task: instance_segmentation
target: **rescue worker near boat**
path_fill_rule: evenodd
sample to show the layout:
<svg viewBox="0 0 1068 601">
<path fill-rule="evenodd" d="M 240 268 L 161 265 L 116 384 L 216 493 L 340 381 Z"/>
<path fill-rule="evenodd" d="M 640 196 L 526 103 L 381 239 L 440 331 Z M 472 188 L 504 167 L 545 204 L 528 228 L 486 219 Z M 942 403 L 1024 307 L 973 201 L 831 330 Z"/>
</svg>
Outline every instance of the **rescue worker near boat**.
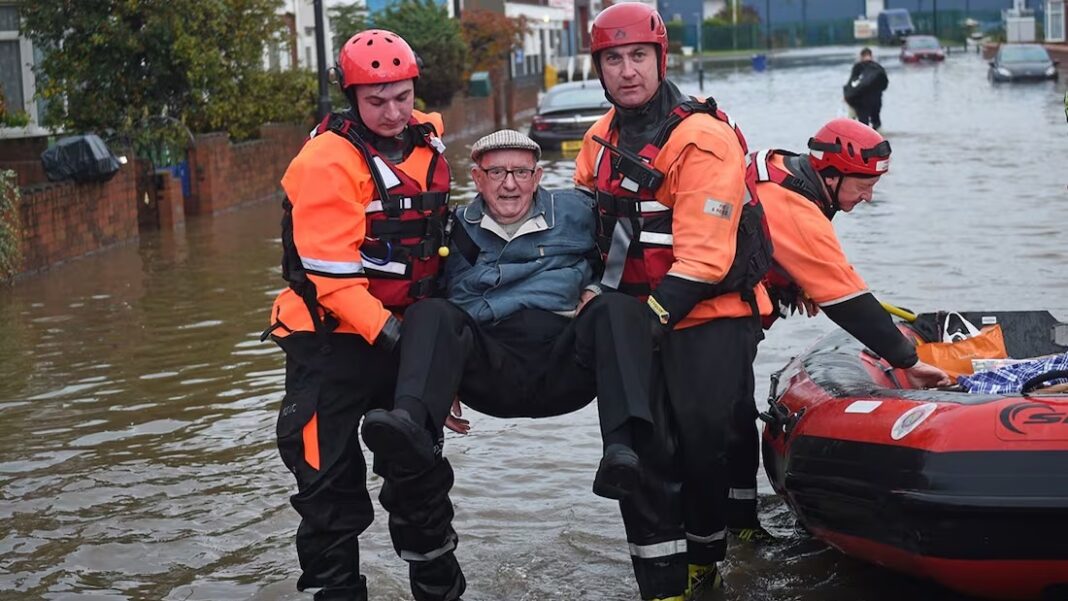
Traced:
<svg viewBox="0 0 1068 601">
<path fill-rule="evenodd" d="M 605 453 L 592 485 L 597 495 L 621 499 L 638 483 L 639 463 L 632 440 L 651 431 L 648 404 L 653 340 L 644 318 L 645 307 L 635 299 L 618 293 L 603 293 L 591 282 L 600 262 L 595 243 L 596 220 L 587 197 L 572 190 L 553 192 L 538 187 L 543 172 L 537 164 L 541 149 L 527 135 L 504 129 L 479 139 L 472 148 L 472 176 L 479 193 L 471 203 L 456 210 L 450 231 L 450 249 L 445 268 L 446 298 L 419 301 L 407 311 L 403 327 L 400 367 L 394 409 L 369 411 L 362 427 L 363 440 L 376 456 L 406 468 L 385 473 L 381 501 L 391 512 L 409 506 L 420 508 L 421 526 L 429 532 L 451 532 L 452 507 L 446 494 L 453 484 L 452 471 L 442 453 L 442 426 L 447 425 L 454 396 L 483 413 L 501 417 L 544 417 L 577 411 L 597 397 Z M 404 496 L 408 482 L 422 483 L 434 491 Z M 454 536 L 434 542 L 450 553 L 457 543 Z M 398 523 L 391 514 L 391 528 Z"/>
<path fill-rule="evenodd" d="M 267 332 L 286 353 L 286 391 L 276 424 L 280 458 L 296 478 L 298 491 L 290 501 L 301 517 L 295 541 L 302 572 L 297 589 L 318 588 L 316 600 L 366 601 L 366 578 L 360 574 L 358 538 L 374 518 L 366 483 L 366 468 L 356 432 L 361 418 L 372 407 L 388 406 L 395 386 L 400 315 L 411 302 L 431 295 L 438 272 L 451 175 L 441 145 L 441 116 L 413 111 L 414 83 L 420 72 L 415 53 L 401 37 L 385 30 L 367 30 L 352 36 L 341 49 L 334 74 L 351 107 L 324 120 L 288 168 L 281 182 L 287 196 L 282 224 L 283 276 L 288 284 L 274 302 Z M 394 508 L 391 531 L 397 549 L 411 551 L 410 574 L 412 591 L 420 601 L 458 599 L 464 585 L 451 551 L 431 558 L 425 554 L 442 546 L 419 527 L 419 517 L 405 514 L 403 508 Z"/>
<path fill-rule="evenodd" d="M 808 155 L 773 149 L 752 153 L 748 175 L 756 180 L 758 193 L 772 233 L 775 260 L 765 282 L 778 310 L 764 322 L 766 327 L 790 312 L 804 312 L 813 317 L 820 310 L 867 347 L 895 367 L 904 369 L 912 386 L 919 388 L 948 385 L 951 381 L 942 370 L 918 360 L 914 343 L 902 334 L 845 256 L 830 220 L 840 211 L 850 213 L 857 205 L 872 199 L 875 184 L 889 171 L 891 149 L 888 141 L 872 128 L 857 121 L 841 118 L 826 123 L 808 142 Z M 757 516 L 756 483 L 759 458 L 759 435 L 756 424 L 757 411 L 753 397 L 747 397 L 735 409 L 735 430 L 729 455 L 731 486 L 729 498 L 729 525 L 762 533 Z"/>
<path fill-rule="evenodd" d="M 657 11 L 642 3 L 618 3 L 599 13 L 591 29 L 591 47 L 597 72 L 613 108 L 589 129 L 576 162 L 575 186 L 595 196 L 600 218 L 599 241 L 606 264 L 601 286 L 631 294 L 647 302 L 647 314 L 660 351 L 654 366 L 652 411 L 658 434 L 649 447 L 637 449 L 643 463 L 643 483 L 621 503 L 632 560 L 642 599 L 681 599 L 697 589 L 721 585 L 717 564 L 726 554 L 727 442 L 732 406 L 753 396 L 753 361 L 761 331 L 759 316 L 771 314 L 772 305 L 760 282 L 770 262 L 771 251 L 758 200 L 745 179 L 746 144 L 740 132 L 711 98 L 703 102 L 683 96 L 665 76 L 668 40 L 665 25 Z"/>
</svg>

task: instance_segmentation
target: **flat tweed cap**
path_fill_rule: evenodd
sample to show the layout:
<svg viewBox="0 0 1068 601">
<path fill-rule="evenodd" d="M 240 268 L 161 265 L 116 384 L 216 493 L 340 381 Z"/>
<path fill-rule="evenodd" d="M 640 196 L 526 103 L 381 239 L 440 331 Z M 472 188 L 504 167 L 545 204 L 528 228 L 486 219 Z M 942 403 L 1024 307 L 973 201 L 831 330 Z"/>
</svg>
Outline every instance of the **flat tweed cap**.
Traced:
<svg viewBox="0 0 1068 601">
<path fill-rule="evenodd" d="M 472 147 L 471 156 L 472 161 L 478 162 L 482 155 L 490 151 L 508 149 L 530 150 L 534 152 L 535 160 L 540 160 L 541 148 L 536 142 L 527 136 L 517 131 L 509 129 L 502 129 L 480 138 Z"/>
</svg>

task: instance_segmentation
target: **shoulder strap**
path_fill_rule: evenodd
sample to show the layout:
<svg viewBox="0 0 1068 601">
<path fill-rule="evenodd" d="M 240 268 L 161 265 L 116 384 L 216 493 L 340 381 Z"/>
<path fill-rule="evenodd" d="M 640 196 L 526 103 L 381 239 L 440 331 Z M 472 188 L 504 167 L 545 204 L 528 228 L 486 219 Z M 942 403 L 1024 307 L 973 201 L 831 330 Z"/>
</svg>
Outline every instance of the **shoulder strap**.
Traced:
<svg viewBox="0 0 1068 601">
<path fill-rule="evenodd" d="M 450 214 L 449 222 L 446 230 L 450 240 L 469 265 L 474 265 L 481 250 L 481 249 L 470 236 L 456 212 L 455 211 Z"/>
<path fill-rule="evenodd" d="M 389 192 L 375 163 L 373 154 L 364 140 L 357 132 L 356 122 L 347 117 L 342 113 L 334 113 L 329 117 L 328 130 L 347 139 L 362 155 L 373 180 L 380 199 L 384 201 L 389 199 Z"/>
</svg>

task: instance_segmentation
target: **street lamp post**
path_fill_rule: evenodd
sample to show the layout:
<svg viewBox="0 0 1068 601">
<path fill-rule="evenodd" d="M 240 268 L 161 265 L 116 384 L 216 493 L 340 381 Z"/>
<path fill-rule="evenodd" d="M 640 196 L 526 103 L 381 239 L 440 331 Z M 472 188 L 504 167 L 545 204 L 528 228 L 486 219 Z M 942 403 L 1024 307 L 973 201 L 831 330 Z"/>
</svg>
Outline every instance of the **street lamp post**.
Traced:
<svg viewBox="0 0 1068 601">
<path fill-rule="evenodd" d="M 318 72 L 318 121 L 322 119 L 331 112 L 331 105 L 328 88 L 325 48 L 325 27 L 324 22 L 322 0 L 313 0 L 313 8 L 315 15 L 315 35 L 317 52 L 316 52 Z"/>
<path fill-rule="evenodd" d="M 697 30 L 697 54 L 699 82 L 699 88 L 703 93 L 704 85 L 703 55 L 702 38 L 703 21 L 701 13 L 695 13 L 697 20 L 696 24 Z"/>
<path fill-rule="evenodd" d="M 936 38 L 938 37 L 938 4 L 937 0 L 933 0 L 932 7 L 933 33 Z"/>
<path fill-rule="evenodd" d="M 766 32 L 766 45 L 769 51 L 772 47 L 771 17 L 770 14 L 771 9 L 770 0 L 766 0 L 765 18 Z"/>
<path fill-rule="evenodd" d="M 732 48 L 737 51 L 737 31 L 738 21 L 737 10 L 738 6 L 737 4 L 738 0 L 731 0 L 732 16 Z"/>
</svg>

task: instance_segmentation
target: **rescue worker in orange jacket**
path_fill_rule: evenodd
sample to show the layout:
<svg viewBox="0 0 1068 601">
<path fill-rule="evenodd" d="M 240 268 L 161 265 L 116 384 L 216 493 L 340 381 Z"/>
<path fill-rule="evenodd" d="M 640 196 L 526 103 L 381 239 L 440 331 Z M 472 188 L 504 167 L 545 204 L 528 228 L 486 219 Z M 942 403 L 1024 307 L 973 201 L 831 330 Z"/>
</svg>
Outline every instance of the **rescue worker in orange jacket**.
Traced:
<svg viewBox="0 0 1068 601">
<path fill-rule="evenodd" d="M 826 123 L 808 142 L 809 153 L 801 155 L 782 150 L 764 150 L 751 155 L 748 174 L 757 181 L 757 189 L 772 234 L 774 263 L 765 281 L 779 312 L 764 322 L 768 328 L 777 316 L 803 311 L 811 316 L 822 310 L 828 317 L 893 366 L 905 369 L 912 386 L 920 388 L 950 384 L 948 376 L 941 370 L 918 360 L 914 344 L 898 329 L 846 257 L 837 238 L 831 220 L 838 211 L 850 212 L 859 204 L 872 199 L 874 186 L 890 167 L 890 143 L 871 127 L 850 119 L 839 118 Z M 751 536 L 767 536 L 758 521 L 756 507 L 756 476 L 758 468 L 759 436 L 756 425 L 757 411 L 753 398 L 748 398 L 735 409 L 735 432 L 730 450 L 731 488 L 729 494 L 729 526 Z"/>
<path fill-rule="evenodd" d="M 613 107 L 587 131 L 576 165 L 575 186 L 595 196 L 600 219 L 599 244 L 606 261 L 601 286 L 638 296 L 647 302 L 649 319 L 660 349 L 654 372 L 652 408 L 660 435 L 644 448 L 638 448 L 645 473 L 641 487 L 621 502 L 634 569 L 642 598 L 681 600 L 687 589 L 720 584 L 717 564 L 726 553 L 724 516 L 727 494 L 727 437 L 732 408 L 743 398 L 753 397 L 752 364 L 761 332 L 759 316 L 770 314 L 772 305 L 760 282 L 770 262 L 770 250 L 759 204 L 745 179 L 746 142 L 715 101 L 687 98 L 665 77 L 668 40 L 663 20 L 653 8 L 641 3 L 619 3 L 600 12 L 591 29 L 591 49 L 600 80 Z"/>
<path fill-rule="evenodd" d="M 357 429 L 361 418 L 370 408 L 389 406 L 395 388 L 400 315 L 414 301 L 431 295 L 438 273 L 451 176 L 440 140 L 441 116 L 413 111 L 414 81 L 419 75 L 418 59 L 403 38 L 384 30 L 367 30 L 353 36 L 341 49 L 334 75 L 352 107 L 325 119 L 284 173 L 283 274 L 288 284 L 273 303 L 268 332 L 286 353 L 286 391 L 277 422 L 278 447 L 283 461 L 296 478 L 298 491 L 290 501 L 301 517 L 295 541 L 302 571 L 297 589 L 318 588 L 316 600 L 366 601 L 366 579 L 360 574 L 358 537 L 374 519 Z M 412 591 L 418 601 L 449 601 L 460 598 L 465 582 L 454 557 L 450 552 L 409 564 Z M 456 536 L 448 526 L 433 531 L 419 527 L 418 507 L 391 508 L 390 530 L 398 552 L 426 553 Z M 390 498 L 419 497 L 425 493 L 418 482 L 399 480 Z M 452 480 L 451 468 L 444 462 L 425 480 Z M 391 469 L 376 462 L 376 472 Z"/>
</svg>

